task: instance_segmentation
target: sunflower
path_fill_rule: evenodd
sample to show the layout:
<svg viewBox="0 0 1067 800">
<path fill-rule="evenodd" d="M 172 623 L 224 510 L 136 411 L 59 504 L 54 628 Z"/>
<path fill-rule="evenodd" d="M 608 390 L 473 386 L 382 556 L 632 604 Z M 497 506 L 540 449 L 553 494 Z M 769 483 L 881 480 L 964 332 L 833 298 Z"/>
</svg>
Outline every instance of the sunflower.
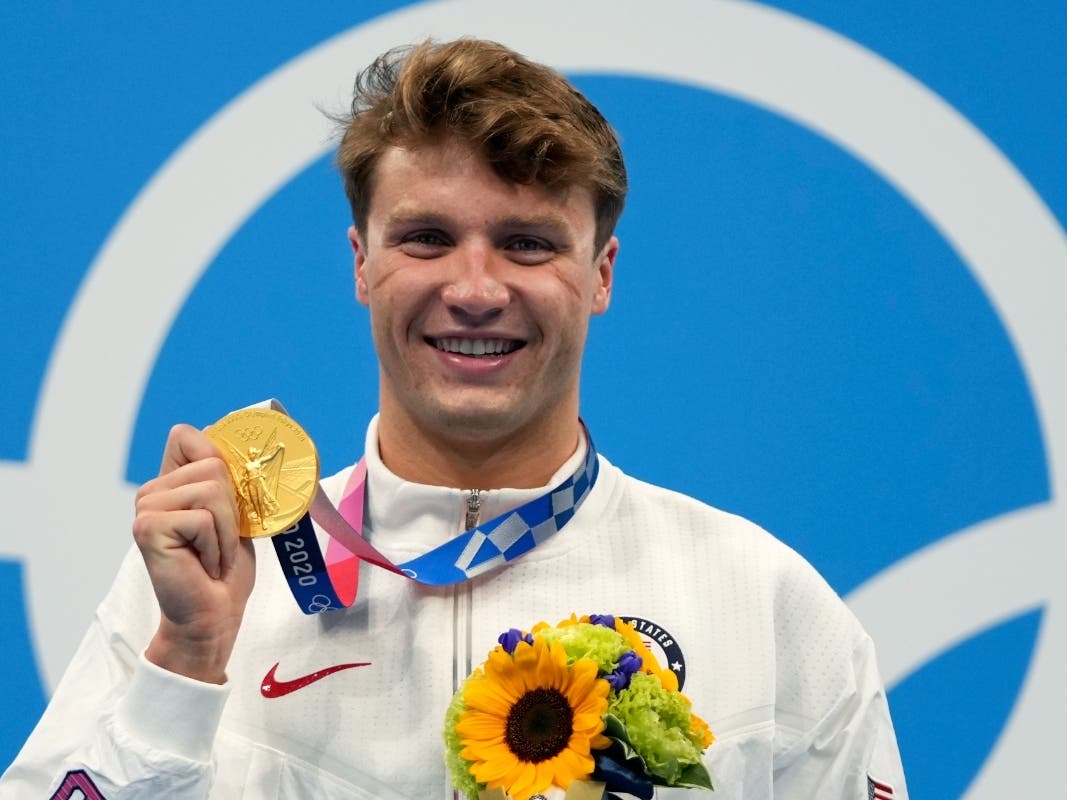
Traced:
<svg viewBox="0 0 1067 800">
<path fill-rule="evenodd" d="M 588 778 L 595 766 L 590 750 L 610 744 L 602 734 L 609 684 L 597 676 L 597 664 L 582 658 L 568 668 L 566 654 L 560 643 L 547 644 L 537 637 L 532 644 L 521 640 L 510 655 L 500 646 L 490 653 L 482 674 L 468 680 L 462 694 L 466 708 L 455 728 L 464 746 L 460 754 L 470 765 L 470 773 L 489 788 L 503 788 L 517 800 L 527 800 L 530 796 L 553 785 L 566 789 L 573 780 Z"/>
</svg>

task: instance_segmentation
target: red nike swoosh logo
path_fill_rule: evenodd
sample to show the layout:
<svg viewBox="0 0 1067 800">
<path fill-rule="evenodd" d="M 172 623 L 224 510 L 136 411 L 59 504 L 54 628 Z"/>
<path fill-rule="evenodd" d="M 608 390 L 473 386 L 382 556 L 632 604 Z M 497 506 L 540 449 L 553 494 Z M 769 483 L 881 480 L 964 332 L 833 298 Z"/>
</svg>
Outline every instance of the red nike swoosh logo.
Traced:
<svg viewBox="0 0 1067 800">
<path fill-rule="evenodd" d="M 261 685 L 261 693 L 264 697 L 273 699 L 284 696 L 335 673 L 356 667 L 369 666 L 371 662 L 364 662 L 341 664 L 326 668 L 292 680 L 278 680 L 275 675 L 280 662 L 274 665 L 265 676 Z"/>
</svg>

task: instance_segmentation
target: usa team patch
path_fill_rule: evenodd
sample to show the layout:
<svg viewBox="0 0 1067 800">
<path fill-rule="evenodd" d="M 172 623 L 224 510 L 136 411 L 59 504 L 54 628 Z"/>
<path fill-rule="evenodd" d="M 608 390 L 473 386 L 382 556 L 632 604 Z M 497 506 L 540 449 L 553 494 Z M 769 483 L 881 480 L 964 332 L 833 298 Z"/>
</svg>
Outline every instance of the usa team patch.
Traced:
<svg viewBox="0 0 1067 800">
<path fill-rule="evenodd" d="M 883 782 L 874 779 L 868 774 L 867 779 L 868 784 L 867 789 L 867 800 L 894 800 L 895 796 L 892 786 Z"/>
<path fill-rule="evenodd" d="M 663 627 L 643 618 L 628 616 L 619 617 L 636 630 L 642 637 L 645 644 L 663 667 L 671 669 L 677 677 L 679 690 L 683 686 L 686 675 L 685 660 L 681 649 L 675 637 Z"/>
<path fill-rule="evenodd" d="M 93 782 L 86 771 L 81 769 L 68 772 L 59 787 L 49 800 L 97 800 L 107 800 Z"/>
</svg>

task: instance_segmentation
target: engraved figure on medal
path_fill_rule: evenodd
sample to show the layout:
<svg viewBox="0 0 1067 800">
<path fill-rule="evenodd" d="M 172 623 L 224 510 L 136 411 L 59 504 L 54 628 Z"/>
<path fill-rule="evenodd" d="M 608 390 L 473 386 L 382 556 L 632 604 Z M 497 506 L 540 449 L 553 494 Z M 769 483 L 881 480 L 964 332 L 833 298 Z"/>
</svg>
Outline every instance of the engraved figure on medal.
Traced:
<svg viewBox="0 0 1067 800">
<path fill-rule="evenodd" d="M 246 409 L 226 416 L 208 429 L 208 435 L 219 447 L 228 467 L 238 508 L 241 535 L 248 537 L 271 536 L 288 528 L 306 512 L 317 489 L 319 462 L 313 443 L 295 422 L 276 411 L 264 409 Z"/>
<path fill-rule="evenodd" d="M 279 479 L 284 457 L 285 443 L 275 441 L 277 432 L 275 428 L 263 449 L 253 446 L 248 446 L 246 456 L 229 444 L 235 460 L 230 469 L 234 472 L 234 484 L 242 513 L 246 515 L 250 523 L 265 531 L 269 519 L 279 511 L 277 492 Z"/>
</svg>

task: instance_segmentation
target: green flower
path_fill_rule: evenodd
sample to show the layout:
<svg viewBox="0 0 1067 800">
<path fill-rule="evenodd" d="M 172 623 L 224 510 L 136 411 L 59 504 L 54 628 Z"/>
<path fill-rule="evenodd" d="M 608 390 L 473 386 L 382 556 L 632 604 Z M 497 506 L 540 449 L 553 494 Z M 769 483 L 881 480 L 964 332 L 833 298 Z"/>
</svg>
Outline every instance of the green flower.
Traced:
<svg viewBox="0 0 1067 800">
<path fill-rule="evenodd" d="M 455 728 L 461 716 L 467 711 L 462 690 L 455 693 L 446 713 L 444 732 L 445 746 L 445 760 L 452 777 L 454 787 L 463 795 L 469 798 L 476 798 L 479 792 L 484 786 L 476 781 L 470 770 L 471 764 L 459 754 L 464 746 Z M 480 676 L 476 674 L 469 677 L 467 681 L 478 680 Z"/>
<path fill-rule="evenodd" d="M 615 670 L 622 655 L 632 649 L 626 639 L 615 631 L 606 627 L 585 622 L 579 622 L 575 624 L 567 624 L 552 628 L 548 627 L 535 630 L 534 635 L 538 638 L 543 638 L 547 643 L 560 642 L 568 656 L 568 666 L 581 659 L 589 659 L 596 663 L 601 674 L 608 674 Z"/>
<path fill-rule="evenodd" d="M 669 785 L 676 785 L 687 774 L 689 765 L 701 764 L 702 743 L 699 734 L 693 730 L 690 704 L 680 693 L 667 691 L 656 677 L 645 673 L 638 673 L 633 676 L 628 690 L 609 695 L 608 714 L 617 718 L 624 728 L 634 750 L 643 760 L 649 773 Z"/>
</svg>

